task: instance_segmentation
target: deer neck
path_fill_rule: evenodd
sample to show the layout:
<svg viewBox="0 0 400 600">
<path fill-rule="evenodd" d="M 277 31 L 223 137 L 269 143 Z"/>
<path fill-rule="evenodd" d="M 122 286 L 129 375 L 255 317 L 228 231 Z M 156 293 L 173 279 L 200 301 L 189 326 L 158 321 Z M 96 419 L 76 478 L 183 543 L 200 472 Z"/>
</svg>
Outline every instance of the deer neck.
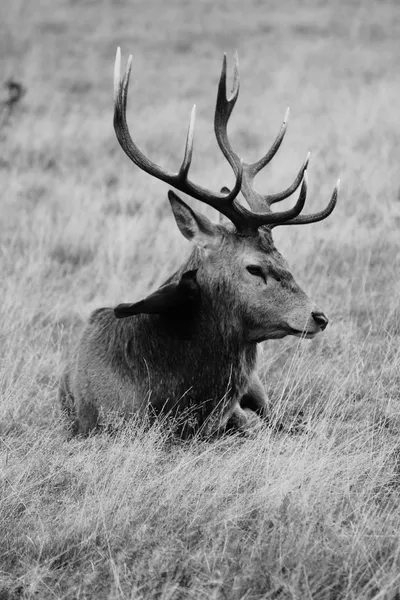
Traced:
<svg viewBox="0 0 400 600">
<path fill-rule="evenodd" d="M 199 302 L 192 316 L 190 325 L 193 331 L 193 343 L 200 347 L 204 345 L 205 349 L 210 349 L 210 344 L 216 346 L 221 357 L 225 355 L 236 362 L 245 357 L 256 356 L 257 344 L 248 342 L 244 339 L 243 330 L 239 321 L 235 321 L 235 316 L 226 302 L 223 292 L 215 290 L 215 293 L 202 292 Z M 179 280 L 184 272 L 198 268 L 202 260 L 199 250 L 195 249 L 181 268 L 172 275 L 165 283 Z"/>
</svg>

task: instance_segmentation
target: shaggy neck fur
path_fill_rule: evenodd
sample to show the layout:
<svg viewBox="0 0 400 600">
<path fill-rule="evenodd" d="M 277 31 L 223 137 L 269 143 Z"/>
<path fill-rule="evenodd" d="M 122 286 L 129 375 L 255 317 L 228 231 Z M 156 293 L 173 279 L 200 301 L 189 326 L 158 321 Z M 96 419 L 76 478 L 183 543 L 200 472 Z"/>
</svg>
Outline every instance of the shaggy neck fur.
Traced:
<svg viewBox="0 0 400 600">
<path fill-rule="evenodd" d="M 200 301 L 186 314 L 162 316 L 158 315 L 139 315 L 125 321 L 115 322 L 120 335 L 123 334 L 127 362 L 137 374 L 141 393 L 148 396 L 165 397 L 164 411 L 174 412 L 174 407 L 179 405 L 179 413 L 182 409 L 195 407 L 202 422 L 218 404 L 234 402 L 245 393 L 252 373 L 256 364 L 256 344 L 246 344 L 243 339 L 241 328 L 232 323 L 233 307 L 228 305 L 223 283 L 220 287 L 212 290 L 212 294 L 202 290 Z M 199 254 L 195 249 L 184 266 L 170 277 L 166 283 L 178 280 L 184 271 L 197 268 L 201 260 Z M 119 364 L 119 358 L 114 356 L 115 364 Z"/>
</svg>

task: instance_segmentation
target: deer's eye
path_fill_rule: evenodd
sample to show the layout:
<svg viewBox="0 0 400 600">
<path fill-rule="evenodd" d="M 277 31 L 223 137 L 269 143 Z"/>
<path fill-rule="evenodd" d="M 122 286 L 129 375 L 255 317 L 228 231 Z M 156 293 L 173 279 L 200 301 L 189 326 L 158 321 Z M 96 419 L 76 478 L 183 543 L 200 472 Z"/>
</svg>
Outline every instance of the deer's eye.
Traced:
<svg viewBox="0 0 400 600">
<path fill-rule="evenodd" d="M 254 265 L 250 265 L 246 267 L 248 272 L 252 275 L 255 276 L 259 277 L 265 281 L 266 281 L 266 278 L 261 268 L 261 267 Z"/>
</svg>

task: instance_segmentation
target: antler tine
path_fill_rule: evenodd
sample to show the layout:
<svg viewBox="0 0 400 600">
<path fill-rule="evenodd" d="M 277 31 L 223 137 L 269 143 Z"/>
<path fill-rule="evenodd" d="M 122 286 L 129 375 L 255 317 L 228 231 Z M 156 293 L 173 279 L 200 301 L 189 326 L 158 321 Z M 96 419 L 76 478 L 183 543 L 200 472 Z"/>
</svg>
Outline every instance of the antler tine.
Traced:
<svg viewBox="0 0 400 600">
<path fill-rule="evenodd" d="M 132 56 L 129 57 L 126 70 L 121 80 L 121 53 L 119 47 L 116 54 L 114 73 L 114 127 L 117 138 L 122 148 L 129 158 L 140 168 L 151 175 L 171 185 L 177 189 L 211 206 L 224 214 L 239 228 L 243 228 L 243 217 L 240 205 L 235 202 L 235 198 L 240 191 L 242 183 L 243 167 L 240 161 L 234 170 L 236 181 L 234 187 L 228 194 L 214 193 L 190 181 L 187 176 L 191 163 L 193 151 L 193 144 L 195 117 L 195 106 L 192 110 L 186 141 L 184 157 L 179 172 L 175 173 L 157 165 L 145 156 L 132 140 L 126 120 L 126 110 L 129 82 L 132 64 Z"/>
<path fill-rule="evenodd" d="M 238 52 L 236 51 L 234 55 L 234 72 L 232 88 L 230 97 L 228 100 L 232 105 L 232 110 L 239 94 L 240 84 L 239 65 L 239 61 Z M 225 57 L 226 59 L 226 54 Z"/>
<path fill-rule="evenodd" d="M 240 86 L 239 63 L 238 53 L 235 51 L 234 60 L 234 74 L 231 94 L 229 98 L 227 98 L 226 88 L 227 78 L 227 62 L 226 53 L 224 53 L 223 58 L 223 62 L 219 84 L 218 95 L 221 102 L 223 101 L 224 104 L 228 113 L 228 119 L 234 107 L 238 97 Z"/>
<path fill-rule="evenodd" d="M 116 57 L 114 73 L 114 129 L 118 140 L 122 148 L 129 158 L 139 167 L 150 174 L 168 183 L 175 174 L 158 166 L 147 158 L 134 143 L 130 135 L 126 119 L 126 108 L 130 75 L 132 63 L 132 56 L 129 57 L 125 73 L 121 79 L 120 72 L 121 56 L 120 49 L 118 48 Z"/>
<path fill-rule="evenodd" d="M 243 216 L 247 219 L 246 228 L 249 230 L 254 230 L 264 226 L 273 227 L 280 224 L 286 224 L 286 222 L 294 220 L 301 212 L 305 204 L 307 195 L 308 185 L 307 171 L 305 171 L 299 197 L 294 207 L 282 212 L 271 212 L 258 213 L 247 210 L 243 206 Z"/>
<path fill-rule="evenodd" d="M 340 184 L 340 179 L 338 179 L 329 202 L 325 209 L 319 212 L 313 214 L 305 215 L 301 215 L 286 222 L 278 223 L 272 227 L 279 225 L 288 225 L 307 224 L 317 222 L 323 220 L 329 216 L 333 211 L 336 205 L 339 192 Z"/>
<path fill-rule="evenodd" d="M 114 69 L 114 103 L 116 103 L 118 99 L 119 92 L 121 80 L 121 51 L 119 46 L 117 49 L 115 62 Z"/>
<path fill-rule="evenodd" d="M 260 171 L 270 162 L 275 155 L 279 148 L 281 144 L 286 133 L 288 120 L 290 115 L 290 108 L 288 107 L 285 114 L 280 130 L 271 147 L 264 156 L 253 164 L 248 165 L 248 170 L 253 180 L 259 171 Z"/>
<path fill-rule="evenodd" d="M 294 193 L 301 183 L 302 181 L 304 172 L 307 170 L 311 154 L 312 153 L 308 152 L 306 158 L 295 179 L 291 185 L 285 190 L 281 192 L 274 194 L 266 195 L 262 197 L 269 207 L 270 206 L 275 203 L 283 200 L 287 198 Z"/>
<path fill-rule="evenodd" d="M 218 86 L 217 99 L 214 120 L 214 130 L 219 147 L 235 173 L 237 172 L 240 160 L 237 154 L 233 151 L 227 135 L 227 126 L 230 116 L 238 98 L 240 83 L 238 57 L 237 53 L 235 54 L 234 77 L 233 87 L 231 95 L 228 100 L 226 90 L 227 68 L 227 62 L 226 55 L 224 52 L 221 74 Z"/>
<path fill-rule="evenodd" d="M 196 109 L 196 105 L 194 105 L 191 112 L 191 116 L 188 129 L 185 148 L 184 156 L 182 164 L 179 171 L 179 175 L 182 179 L 186 179 L 188 174 L 189 169 L 191 165 L 192 158 L 193 152 L 194 132 L 195 122 Z"/>
<path fill-rule="evenodd" d="M 303 175 L 303 179 L 301 188 L 298 200 L 295 206 L 289 210 L 277 213 L 273 212 L 265 214 L 269 219 L 268 224 L 275 225 L 282 224 L 289 220 L 296 218 L 301 212 L 304 207 L 307 195 L 308 185 L 308 180 L 307 171 L 305 170 Z M 290 213 L 296 216 L 289 216 Z"/>
<path fill-rule="evenodd" d="M 132 55 L 129 55 L 128 59 L 127 64 L 126 70 L 123 77 L 121 85 L 122 91 L 123 104 L 124 112 L 126 112 L 127 99 L 128 95 L 128 89 L 130 78 L 132 66 Z"/>
</svg>

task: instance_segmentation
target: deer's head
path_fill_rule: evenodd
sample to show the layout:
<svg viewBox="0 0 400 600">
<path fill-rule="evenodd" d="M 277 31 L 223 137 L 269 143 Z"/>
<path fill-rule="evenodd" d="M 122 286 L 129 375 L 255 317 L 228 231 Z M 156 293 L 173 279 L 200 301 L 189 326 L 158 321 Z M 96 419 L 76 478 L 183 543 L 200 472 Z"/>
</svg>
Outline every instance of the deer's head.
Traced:
<svg viewBox="0 0 400 600">
<path fill-rule="evenodd" d="M 194 198 L 216 209 L 227 222 L 217 224 L 191 208 L 172 191 L 168 194 L 175 219 L 182 234 L 196 246 L 187 266 L 196 269 L 196 282 L 202 295 L 212 306 L 214 313 L 240 334 L 245 342 L 255 342 L 292 335 L 310 337 L 325 329 L 328 319 L 296 283 L 285 260 L 274 246 L 271 230 L 278 225 L 306 224 L 322 220 L 331 214 L 336 204 L 338 192 L 338 183 L 326 208 L 316 214 L 300 215 L 306 200 L 308 155 L 292 185 L 282 192 L 270 195 L 263 195 L 256 191 L 253 185 L 254 178 L 271 160 L 279 148 L 286 131 L 288 111 L 277 137 L 268 152 L 257 162 L 250 164 L 244 163 L 233 150 L 227 135 L 227 124 L 239 93 L 239 76 L 237 55 L 235 61 L 233 89 L 230 98 L 226 97 L 226 59 L 225 55 L 219 84 L 214 124 L 216 137 L 221 150 L 235 173 L 236 183 L 231 191 L 224 187 L 220 193 L 214 193 L 190 181 L 187 177 L 192 158 L 195 111 L 193 107 L 187 137 L 184 157 L 180 170 L 176 174 L 161 168 L 145 157 L 131 139 L 126 120 L 126 104 L 132 57 L 121 81 L 120 72 L 120 52 L 118 48 L 116 60 L 114 86 L 115 102 L 114 125 L 117 137 L 124 151 L 138 167 Z M 292 195 L 300 187 L 299 197 L 293 208 L 280 212 L 273 212 L 270 206 Z M 237 197 L 240 191 L 250 208 L 239 203 Z M 174 291 L 168 288 L 168 302 L 170 306 Z M 162 307 L 162 294 L 158 298 L 158 305 Z M 178 300 L 182 303 L 182 286 Z"/>
</svg>

